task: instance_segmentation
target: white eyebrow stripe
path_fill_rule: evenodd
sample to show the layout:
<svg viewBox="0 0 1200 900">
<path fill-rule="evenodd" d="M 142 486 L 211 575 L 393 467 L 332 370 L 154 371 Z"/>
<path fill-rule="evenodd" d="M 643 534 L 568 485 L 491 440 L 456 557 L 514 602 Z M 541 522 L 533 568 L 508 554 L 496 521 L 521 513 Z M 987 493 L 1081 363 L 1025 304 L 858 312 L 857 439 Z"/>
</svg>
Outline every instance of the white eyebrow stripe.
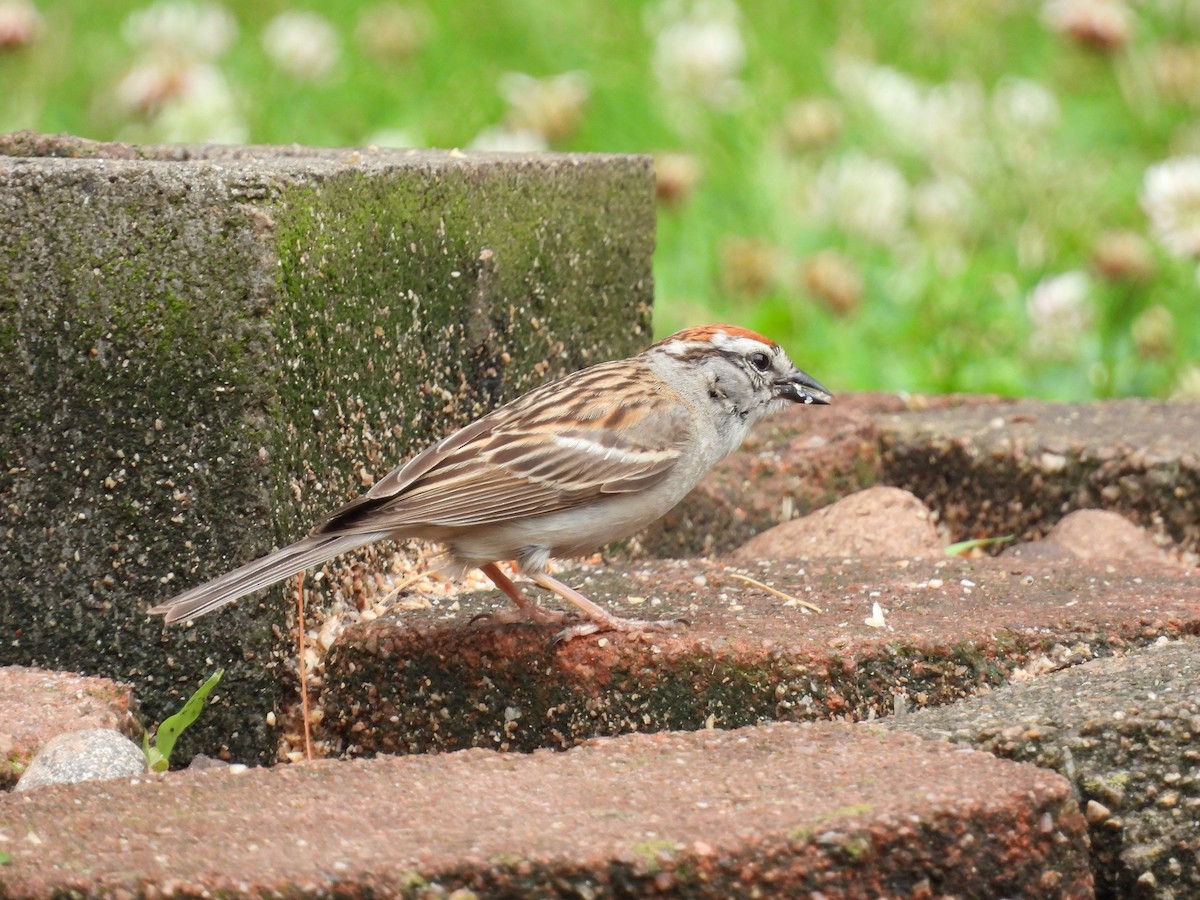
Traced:
<svg viewBox="0 0 1200 900">
<path fill-rule="evenodd" d="M 564 449 L 578 450 L 594 456 L 598 456 L 607 461 L 615 459 L 621 462 L 632 463 L 636 464 L 656 461 L 662 458 L 664 454 L 662 450 L 654 450 L 638 451 L 606 446 L 586 438 L 562 435 L 554 435 L 552 439 L 555 445 Z"/>
<path fill-rule="evenodd" d="M 732 336 L 720 331 L 713 335 L 712 342 L 716 348 L 745 354 L 755 350 L 759 350 L 769 353 L 774 353 L 773 349 L 760 341 L 742 336 Z"/>
</svg>

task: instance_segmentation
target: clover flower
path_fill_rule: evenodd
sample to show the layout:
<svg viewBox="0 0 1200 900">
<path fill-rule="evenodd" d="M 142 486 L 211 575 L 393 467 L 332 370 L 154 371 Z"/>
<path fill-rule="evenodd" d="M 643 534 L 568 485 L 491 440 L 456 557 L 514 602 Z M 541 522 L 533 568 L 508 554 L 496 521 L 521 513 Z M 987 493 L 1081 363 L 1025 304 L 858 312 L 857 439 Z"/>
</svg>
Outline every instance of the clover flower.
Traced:
<svg viewBox="0 0 1200 900">
<path fill-rule="evenodd" d="M 685 153 L 662 153 L 655 156 L 656 198 L 661 205 L 668 208 L 677 208 L 686 204 L 691 198 L 703 174 L 703 166 L 696 157 Z"/>
<path fill-rule="evenodd" d="M 1061 120 L 1061 108 L 1057 96 L 1050 90 L 1035 80 L 1008 76 L 1002 79 L 994 89 L 991 100 L 992 115 L 999 125 L 1013 131 L 1028 133 L 1045 133 L 1054 130 Z"/>
<path fill-rule="evenodd" d="M 742 85 L 738 77 L 746 59 L 746 50 L 739 26 L 740 11 L 731 0 L 697 0 L 687 5 L 669 0 L 653 10 L 649 17 L 655 36 L 652 65 L 656 77 L 662 87 L 671 93 L 695 97 L 715 108 L 729 108 L 741 98 Z"/>
<path fill-rule="evenodd" d="M 517 130 L 502 126 L 484 129 L 469 143 L 469 149 L 479 151 L 492 152 L 523 153 L 542 152 L 549 149 L 544 137 L 537 132 L 530 130 Z"/>
<path fill-rule="evenodd" d="M 1073 271 L 1045 278 L 1036 285 L 1027 298 L 1026 309 L 1032 327 L 1030 350 L 1036 356 L 1048 359 L 1068 359 L 1075 355 L 1079 337 L 1089 331 L 1092 324 L 1093 312 L 1090 300 L 1090 285 L 1086 274 L 1081 271 Z"/>
<path fill-rule="evenodd" d="M 319 80 L 329 74 L 340 58 L 340 40 L 332 24 L 320 14 L 304 11 L 287 11 L 278 15 L 268 23 L 262 34 L 262 46 L 274 64 L 281 70 L 298 79 Z"/>
<path fill-rule="evenodd" d="M 0 0 L 0 50 L 17 48 L 30 44 L 39 38 L 44 30 L 44 19 L 34 5 L 28 0 Z"/>
<path fill-rule="evenodd" d="M 181 55 L 198 60 L 215 60 L 224 54 L 236 39 L 238 30 L 236 21 L 231 13 L 218 3 L 187 0 L 161 0 L 147 7 L 131 12 L 124 21 L 121 29 L 126 41 L 140 52 L 153 55 L 176 56 Z"/>
<path fill-rule="evenodd" d="M 1182 257 L 1200 257 L 1200 156 L 1185 156 L 1170 159 L 1152 166 L 1145 172 L 1140 202 L 1150 221 L 1151 230 L 1157 240 L 1172 254 Z"/>
<path fill-rule="evenodd" d="M 1042 20 L 1049 28 L 1085 46 L 1104 51 L 1115 50 L 1127 44 L 1132 37 L 1135 23 L 1133 13 L 1125 0 L 1049 0 L 1042 7 Z"/>
<path fill-rule="evenodd" d="M 835 224 L 845 232 L 881 244 L 887 244 L 899 237 L 906 223 L 910 205 L 910 192 L 908 184 L 899 169 L 889 161 L 870 157 L 857 152 L 851 152 L 841 157 L 828 161 L 817 174 L 813 188 L 814 204 L 819 215 Z"/>
<path fill-rule="evenodd" d="M 433 28 L 430 18 L 423 10 L 387 0 L 364 9 L 355 27 L 355 37 L 366 52 L 378 59 L 393 62 L 403 62 L 414 56 L 428 40 Z"/>
<path fill-rule="evenodd" d="M 541 79 L 523 73 L 509 72 L 500 79 L 500 91 L 510 106 L 505 122 L 511 131 L 531 131 L 541 135 L 550 144 L 566 139 L 574 133 L 582 120 L 585 106 L 589 96 L 588 77 L 582 72 L 572 71 Z"/>
<path fill-rule="evenodd" d="M 1185 367 L 1179 375 L 1171 394 L 1171 399 L 1178 400 L 1200 400 L 1200 364 L 1193 363 Z"/>
</svg>

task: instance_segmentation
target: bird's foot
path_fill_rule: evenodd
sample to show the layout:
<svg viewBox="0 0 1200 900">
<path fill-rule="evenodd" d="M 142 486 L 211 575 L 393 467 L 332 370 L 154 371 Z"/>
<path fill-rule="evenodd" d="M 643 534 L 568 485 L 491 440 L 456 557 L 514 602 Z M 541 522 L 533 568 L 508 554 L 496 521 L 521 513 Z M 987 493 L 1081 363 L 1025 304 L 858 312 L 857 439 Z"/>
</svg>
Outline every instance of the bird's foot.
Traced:
<svg viewBox="0 0 1200 900">
<path fill-rule="evenodd" d="M 543 572 L 530 575 L 534 582 L 571 602 L 583 613 L 587 621 L 564 628 L 555 636 L 554 643 L 560 644 L 578 637 L 609 631 L 628 633 L 671 630 L 687 623 L 680 619 L 653 620 L 626 618 L 615 615 L 584 596 L 579 592 Z"/>
<path fill-rule="evenodd" d="M 556 634 L 553 641 L 556 645 L 565 643 L 578 637 L 610 631 L 632 633 L 655 631 L 659 632 L 672 630 L 688 624 L 684 619 L 674 619 L 651 620 L 627 618 L 605 613 L 604 615 L 566 627 Z"/>
<path fill-rule="evenodd" d="M 531 602 L 521 607 L 508 607 L 492 612 L 480 613 L 472 617 L 471 624 L 480 621 L 484 621 L 494 625 L 521 624 L 530 623 L 539 626 L 561 626 L 571 618 L 566 613 L 546 608 Z"/>
<path fill-rule="evenodd" d="M 624 618 L 607 611 L 572 588 L 543 572 L 536 572 L 529 576 L 533 582 L 569 601 L 581 611 L 587 620 L 563 628 L 555 635 L 554 644 L 560 644 L 578 637 L 609 631 L 626 633 L 670 630 L 687 623 L 680 619 L 651 620 Z M 523 618 L 541 625 L 561 625 L 569 619 L 566 614 L 541 607 L 525 597 L 511 580 L 492 562 L 480 568 L 516 605 L 517 609 L 504 613 L 496 613 L 486 616 L 494 621 L 517 621 Z"/>
</svg>

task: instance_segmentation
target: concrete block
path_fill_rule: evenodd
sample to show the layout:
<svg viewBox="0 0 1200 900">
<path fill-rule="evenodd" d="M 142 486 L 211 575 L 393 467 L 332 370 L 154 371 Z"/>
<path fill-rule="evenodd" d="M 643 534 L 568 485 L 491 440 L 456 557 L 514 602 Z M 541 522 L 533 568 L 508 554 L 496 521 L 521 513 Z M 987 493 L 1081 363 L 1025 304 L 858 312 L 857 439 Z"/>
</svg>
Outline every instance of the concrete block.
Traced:
<svg viewBox="0 0 1200 900">
<path fill-rule="evenodd" d="M 648 343 L 654 218 L 652 165 L 641 157 L 227 147 L 130 147 L 23 133 L 0 138 L 0 566 L 0 661 L 115 676 L 134 683 L 149 721 L 170 713 L 219 665 L 227 668 L 215 705 L 188 734 L 195 748 L 243 760 L 269 759 L 275 746 L 264 716 L 285 700 L 292 655 L 284 589 L 275 587 L 262 603 L 245 602 L 196 628 L 166 631 L 143 612 L 157 601 L 304 534 L 314 521 L 437 436 L 545 380 L 587 364 L 628 354 Z M 360 554 L 330 575 L 333 584 L 371 558 Z"/>
</svg>

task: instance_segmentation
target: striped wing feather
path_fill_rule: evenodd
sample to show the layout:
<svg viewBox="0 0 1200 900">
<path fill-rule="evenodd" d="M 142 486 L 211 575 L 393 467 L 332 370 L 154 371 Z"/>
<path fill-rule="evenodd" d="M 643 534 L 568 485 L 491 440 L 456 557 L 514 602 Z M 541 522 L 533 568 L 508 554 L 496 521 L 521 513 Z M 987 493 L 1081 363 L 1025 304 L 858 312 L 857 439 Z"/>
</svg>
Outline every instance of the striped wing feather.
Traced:
<svg viewBox="0 0 1200 900">
<path fill-rule="evenodd" d="M 346 534 L 417 529 L 423 525 L 466 528 L 573 508 L 604 495 L 647 489 L 667 477 L 679 458 L 679 447 L 687 433 L 690 421 L 677 402 L 664 404 L 660 395 L 645 386 L 658 380 L 629 372 L 629 361 L 590 368 L 534 391 L 449 436 L 381 479 L 368 493 L 329 518 L 316 532 Z M 619 405 L 608 400 L 621 396 Z"/>
</svg>

